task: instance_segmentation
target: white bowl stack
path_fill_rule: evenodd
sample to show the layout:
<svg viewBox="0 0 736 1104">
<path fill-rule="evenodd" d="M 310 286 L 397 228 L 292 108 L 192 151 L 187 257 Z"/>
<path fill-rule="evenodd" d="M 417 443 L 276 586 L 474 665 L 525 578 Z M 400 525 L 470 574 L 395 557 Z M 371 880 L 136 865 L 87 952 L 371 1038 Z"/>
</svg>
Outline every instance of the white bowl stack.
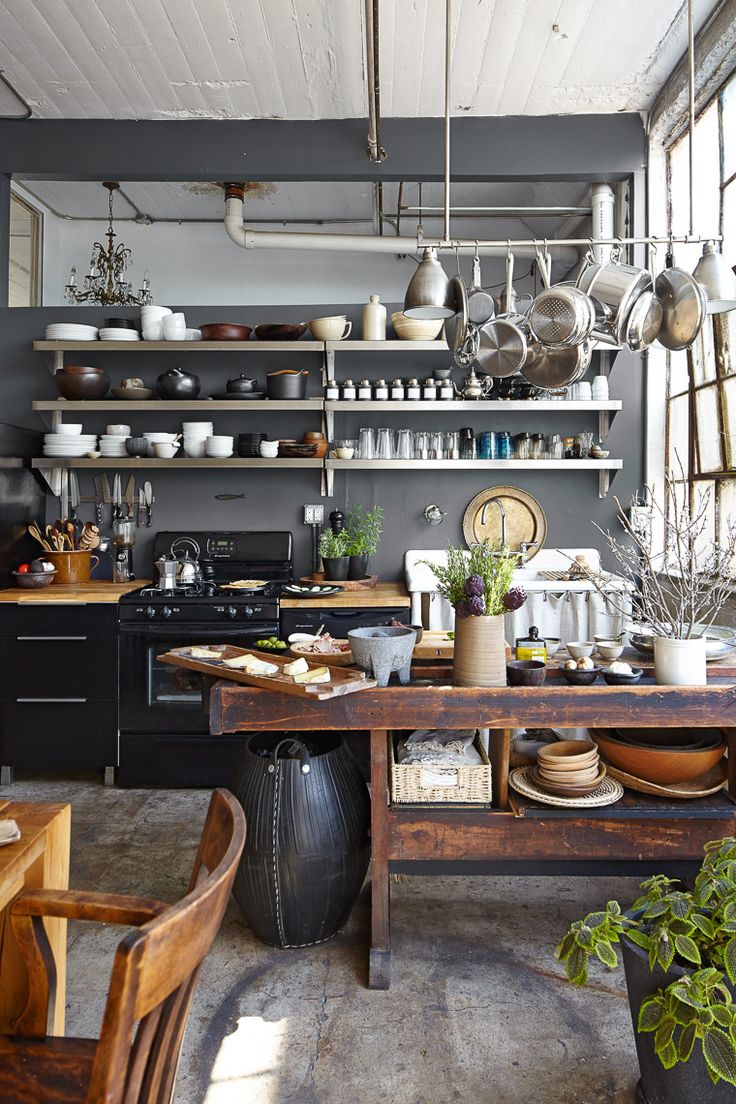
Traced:
<svg viewBox="0 0 736 1104">
<path fill-rule="evenodd" d="M 99 329 L 99 338 L 103 341 L 130 341 L 135 342 L 140 340 L 140 336 L 137 330 L 120 327 L 104 327 Z"/>
<path fill-rule="evenodd" d="M 95 451 L 97 446 L 97 435 L 79 433 L 53 433 L 45 434 L 43 452 L 45 456 L 59 458 L 81 458 L 91 451 Z"/>
<path fill-rule="evenodd" d="M 98 328 L 83 324 L 60 323 L 46 325 L 45 336 L 46 340 L 63 341 L 90 341 L 97 340 L 98 336 Z"/>
<path fill-rule="evenodd" d="M 213 458 L 228 458 L 233 455 L 234 441 L 234 437 L 230 436 L 217 435 L 208 437 L 205 442 L 205 456 Z"/>
<path fill-rule="evenodd" d="M 100 450 L 101 456 L 107 458 L 124 457 L 128 456 L 125 445 L 128 436 L 113 434 L 105 434 L 100 437 Z"/>
<path fill-rule="evenodd" d="M 607 401 L 609 398 L 609 386 L 608 377 L 604 375 L 598 375 L 593 378 L 592 385 L 592 398 L 596 401 Z"/>
<path fill-rule="evenodd" d="M 175 433 L 163 432 L 156 431 L 154 432 L 146 432 L 142 434 L 149 443 L 148 452 L 148 456 L 152 457 L 156 454 L 153 446 L 157 443 L 174 444 L 176 439 L 179 435 Z"/>
<path fill-rule="evenodd" d="M 205 441 L 213 435 L 214 427 L 212 422 L 182 422 L 183 434 L 184 455 L 191 458 L 205 457 Z"/>
<path fill-rule="evenodd" d="M 144 341 L 159 341 L 163 340 L 163 317 L 173 314 L 169 308 L 153 305 L 145 305 L 141 307 L 141 328 Z"/>
</svg>

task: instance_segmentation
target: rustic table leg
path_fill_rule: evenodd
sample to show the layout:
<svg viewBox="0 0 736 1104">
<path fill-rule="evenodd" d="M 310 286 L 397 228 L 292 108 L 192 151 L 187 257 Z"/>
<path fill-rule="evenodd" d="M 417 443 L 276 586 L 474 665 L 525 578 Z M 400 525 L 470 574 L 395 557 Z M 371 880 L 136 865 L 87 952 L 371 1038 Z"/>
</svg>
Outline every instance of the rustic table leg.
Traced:
<svg viewBox="0 0 736 1104">
<path fill-rule="evenodd" d="M 68 889 L 69 883 L 71 820 L 71 806 L 65 805 L 48 825 L 45 832 L 45 848 L 41 857 L 29 868 L 25 880 L 26 888 Z M 67 923 L 66 919 L 45 918 L 44 923 L 56 966 L 56 986 L 49 1018 L 49 1034 L 63 1037 L 65 1029 L 66 978 L 67 960 Z"/>
<path fill-rule="evenodd" d="M 390 897 L 388 859 L 388 802 L 389 798 L 388 757 L 388 746 L 389 734 L 386 729 L 371 730 L 371 943 L 369 961 L 369 988 L 387 990 L 390 984 Z"/>
<path fill-rule="evenodd" d="M 491 763 L 492 771 L 493 803 L 496 808 L 505 809 L 508 805 L 508 785 L 511 730 L 507 728 L 503 729 L 489 729 L 488 754 Z"/>
<path fill-rule="evenodd" d="M 727 784 L 728 792 L 731 797 L 736 797 L 736 728 L 725 728 L 724 731 L 726 736 L 728 752 L 727 765 Z"/>
</svg>

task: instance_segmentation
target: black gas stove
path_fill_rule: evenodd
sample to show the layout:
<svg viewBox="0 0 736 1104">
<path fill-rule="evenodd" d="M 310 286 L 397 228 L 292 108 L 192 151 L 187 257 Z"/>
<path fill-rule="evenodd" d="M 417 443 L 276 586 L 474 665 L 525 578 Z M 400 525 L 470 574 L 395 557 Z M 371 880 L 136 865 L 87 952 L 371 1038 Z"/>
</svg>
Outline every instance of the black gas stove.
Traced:
<svg viewBox="0 0 736 1104">
<path fill-rule="evenodd" d="M 120 765 L 118 776 L 122 785 L 220 785 L 230 774 L 236 750 L 242 748 L 242 737 L 210 739 L 202 676 L 162 663 L 157 657 L 173 648 L 199 644 L 231 643 L 252 648 L 258 640 L 279 633 L 279 595 L 282 585 L 293 578 L 291 532 L 161 532 L 155 536 L 153 563 L 182 541 L 202 570 L 199 582 L 164 591 L 154 583 L 121 597 L 119 608 Z M 263 580 L 267 585 L 256 589 L 233 589 L 222 585 L 239 580 Z"/>
</svg>

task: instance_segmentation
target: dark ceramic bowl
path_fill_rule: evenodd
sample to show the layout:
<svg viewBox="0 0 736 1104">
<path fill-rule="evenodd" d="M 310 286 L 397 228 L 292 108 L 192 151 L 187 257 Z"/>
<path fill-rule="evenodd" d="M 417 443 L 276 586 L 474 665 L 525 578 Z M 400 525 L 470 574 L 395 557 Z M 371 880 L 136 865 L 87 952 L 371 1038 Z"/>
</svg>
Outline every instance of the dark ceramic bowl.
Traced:
<svg viewBox="0 0 736 1104">
<path fill-rule="evenodd" d="M 74 375 L 63 372 L 57 372 L 54 376 L 54 381 L 61 395 L 67 400 L 95 400 L 104 398 L 110 387 L 109 377 L 104 373 L 94 371 Z"/>
<path fill-rule="evenodd" d="M 201 336 L 203 341 L 248 341 L 253 328 L 244 325 L 228 323 L 220 324 L 207 324 L 200 326 Z"/>
<path fill-rule="evenodd" d="M 20 573 L 16 571 L 12 572 L 15 581 L 15 585 L 23 589 L 40 589 L 49 585 L 53 582 L 56 575 L 56 570 L 47 572 L 34 572 Z"/>
<path fill-rule="evenodd" d="M 563 667 L 562 672 L 564 678 L 570 685 L 583 686 L 591 685 L 594 683 L 601 671 L 601 667 L 596 667 L 587 670 L 581 669 L 569 670 Z"/>
<path fill-rule="evenodd" d="M 255 334 L 257 339 L 267 341 L 294 341 L 298 340 L 303 336 L 307 329 L 307 325 L 303 323 L 298 324 L 260 324 L 255 327 Z"/>
<path fill-rule="evenodd" d="M 147 456 L 149 444 L 148 439 L 144 437 L 130 437 L 126 439 L 125 445 L 128 455 L 134 457 L 142 457 Z"/>
<path fill-rule="evenodd" d="M 540 686 L 545 681 L 546 673 L 546 664 L 540 660 L 512 660 L 507 663 L 506 667 L 509 684 L 513 686 Z"/>
<path fill-rule="evenodd" d="M 641 680 L 643 673 L 643 668 L 633 667 L 631 675 L 612 673 L 607 670 L 603 670 L 603 678 L 608 685 L 619 686 L 633 685 L 637 683 Z"/>
<path fill-rule="evenodd" d="M 90 366 L 78 365 L 70 365 L 64 365 L 63 372 L 68 375 L 101 374 L 104 370 L 100 368 Z"/>
<path fill-rule="evenodd" d="M 447 367 L 443 368 L 437 368 L 433 370 L 433 375 L 434 379 L 438 380 L 442 380 L 449 379 L 453 371 L 452 367 Z"/>
</svg>

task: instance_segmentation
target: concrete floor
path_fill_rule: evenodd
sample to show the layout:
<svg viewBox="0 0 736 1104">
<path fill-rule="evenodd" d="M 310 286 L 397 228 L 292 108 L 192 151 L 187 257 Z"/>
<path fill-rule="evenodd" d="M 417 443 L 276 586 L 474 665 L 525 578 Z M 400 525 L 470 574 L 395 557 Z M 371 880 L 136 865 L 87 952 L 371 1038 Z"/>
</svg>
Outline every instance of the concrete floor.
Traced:
<svg viewBox="0 0 736 1104">
<path fill-rule="evenodd" d="M 440 1104 L 481 1101 L 490 1104 L 631 1104 L 637 1075 L 633 1038 L 622 974 L 596 970 L 593 985 L 581 992 L 562 980 L 551 951 L 568 923 L 611 897 L 631 900 L 637 883 L 633 879 L 405 878 L 392 890 L 393 982 L 389 992 L 370 992 L 365 987 L 369 916 L 367 886 L 344 933 L 328 943 L 302 951 L 279 951 L 255 941 L 232 901 L 218 939 L 205 964 L 186 1037 L 176 1100 L 178 1104 Z M 207 791 L 108 790 L 95 782 L 20 781 L 1 795 L 18 800 L 69 800 L 73 807 L 72 886 L 177 899 L 186 883 L 208 800 Z M 68 1033 L 97 1034 L 119 929 L 72 924 L 69 942 Z"/>
</svg>

